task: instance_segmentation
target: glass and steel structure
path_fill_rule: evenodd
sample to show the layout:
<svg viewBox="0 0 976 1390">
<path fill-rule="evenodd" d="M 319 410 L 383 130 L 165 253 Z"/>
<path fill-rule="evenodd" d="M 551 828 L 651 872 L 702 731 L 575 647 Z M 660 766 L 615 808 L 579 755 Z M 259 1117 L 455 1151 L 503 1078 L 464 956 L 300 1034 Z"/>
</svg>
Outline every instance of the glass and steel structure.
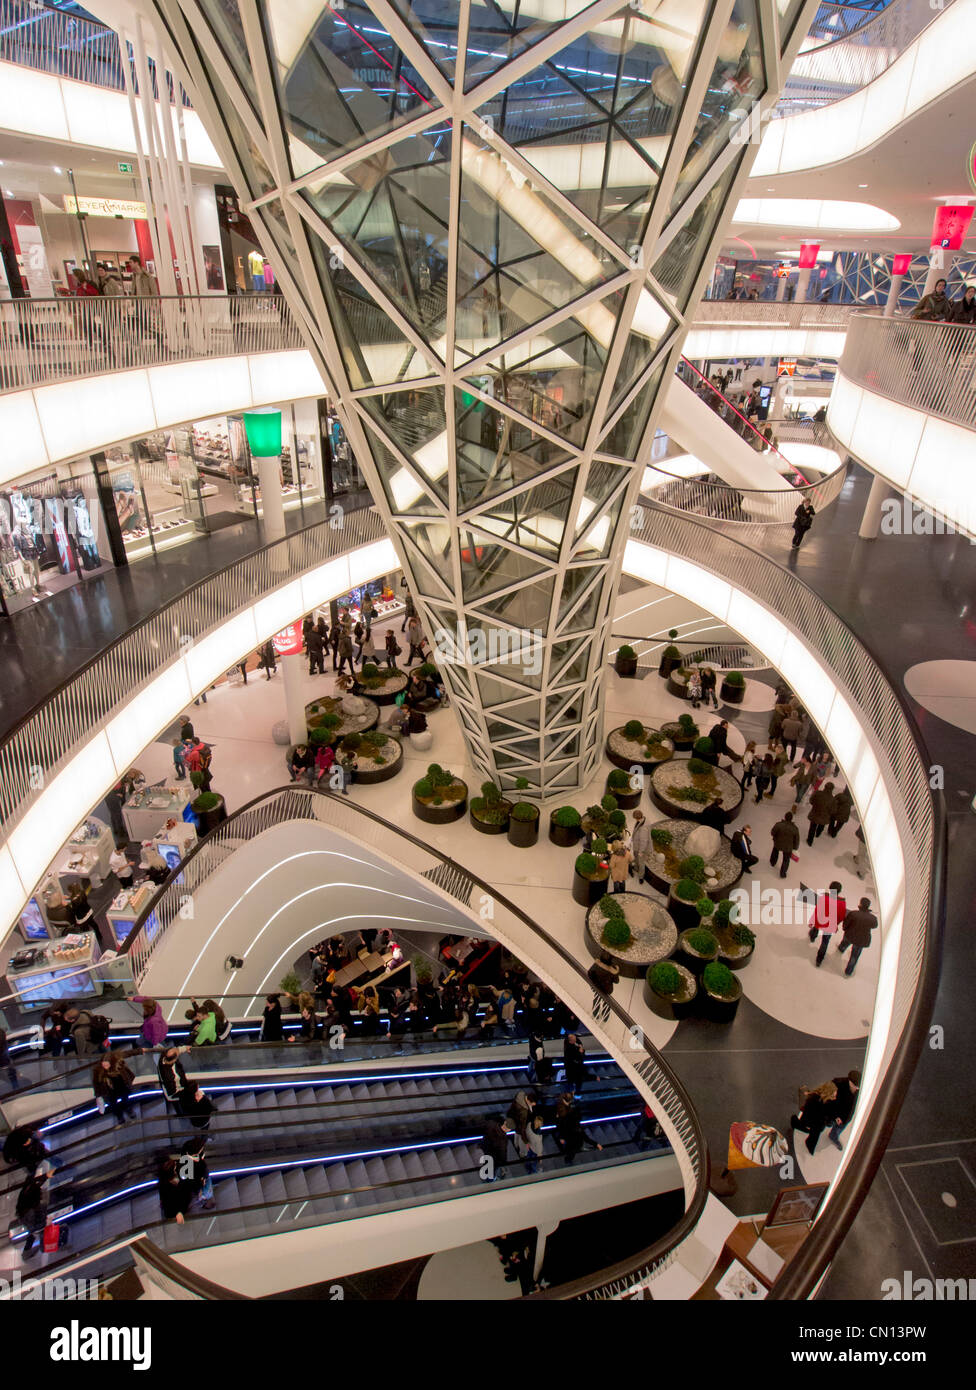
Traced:
<svg viewBox="0 0 976 1390">
<path fill-rule="evenodd" d="M 555 796 L 580 786 L 591 776 L 602 741 L 601 673 L 622 551 L 653 438 L 658 393 L 677 362 L 687 317 L 695 306 L 758 142 L 759 119 L 776 99 L 815 4 L 801 0 L 414 0 L 312 0 L 136 0 L 135 19 L 185 84 L 238 189 L 307 340 L 339 404 L 340 418 L 397 547 L 434 654 L 452 692 L 475 768 L 509 788 L 521 777 L 537 795 Z"/>
</svg>

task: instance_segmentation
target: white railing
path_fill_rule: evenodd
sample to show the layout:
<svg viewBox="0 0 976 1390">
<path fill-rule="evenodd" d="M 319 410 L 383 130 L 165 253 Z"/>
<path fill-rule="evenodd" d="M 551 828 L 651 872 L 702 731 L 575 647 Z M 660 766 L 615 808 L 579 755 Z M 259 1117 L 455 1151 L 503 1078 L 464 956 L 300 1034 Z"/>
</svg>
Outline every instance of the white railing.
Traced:
<svg viewBox="0 0 976 1390">
<path fill-rule="evenodd" d="M 668 474 L 665 468 L 654 465 L 654 471 L 661 479 L 643 490 L 643 497 L 668 508 L 707 519 L 730 523 L 756 525 L 793 525 L 796 509 L 808 498 L 818 512 L 836 500 L 845 486 L 848 470 L 846 463 L 818 482 L 785 490 L 753 490 L 736 488 L 725 484 Z"/>
<path fill-rule="evenodd" d="M 187 360 L 297 349 L 305 346 L 286 302 L 279 296 L 198 296 L 138 298 L 127 296 L 65 296 L 48 299 L 19 299 L 0 301 L 0 391 L 23 389 L 56 381 Z"/>
<path fill-rule="evenodd" d="M 693 328 L 717 325 L 732 325 L 743 328 L 752 327 L 788 329 L 848 329 L 852 320 L 852 315 L 861 310 L 861 306 L 854 304 L 834 304 L 814 302 L 776 301 L 758 300 L 752 301 L 702 300 L 695 311 Z"/>
<path fill-rule="evenodd" d="M 843 377 L 875 394 L 976 431 L 976 392 L 973 379 L 976 372 L 976 327 L 860 314 L 851 323 L 839 369 Z"/>
</svg>

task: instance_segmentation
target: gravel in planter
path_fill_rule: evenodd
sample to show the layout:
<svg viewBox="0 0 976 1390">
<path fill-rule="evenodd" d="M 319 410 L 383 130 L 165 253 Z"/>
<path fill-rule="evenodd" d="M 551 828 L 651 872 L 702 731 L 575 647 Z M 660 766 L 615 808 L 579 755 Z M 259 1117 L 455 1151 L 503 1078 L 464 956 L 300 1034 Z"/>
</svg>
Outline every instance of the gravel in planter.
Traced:
<svg viewBox="0 0 976 1390">
<path fill-rule="evenodd" d="M 596 955 L 606 949 L 624 973 L 635 976 L 646 970 L 648 966 L 668 957 L 675 949 L 678 937 L 677 929 L 668 912 L 645 894 L 626 892 L 609 895 L 610 901 L 618 904 L 631 931 L 631 942 L 627 947 L 610 946 L 602 939 L 607 920 L 600 902 L 587 910 L 586 927 L 592 949 Z"/>
<path fill-rule="evenodd" d="M 364 681 L 360 676 L 356 677 L 355 687 L 357 696 L 371 699 L 381 704 L 393 703 L 397 695 L 406 690 L 408 677 L 403 671 L 384 671 L 380 677 Z"/>
<path fill-rule="evenodd" d="M 326 696 L 315 701 L 306 706 L 305 713 L 311 741 L 311 732 L 321 726 L 323 715 L 328 714 L 338 715 L 340 723 L 330 732 L 329 742 L 335 742 L 350 733 L 361 733 L 374 728 L 378 721 L 379 713 L 378 707 L 374 702 L 363 696 L 355 696 L 364 705 L 364 711 L 360 714 L 349 714 L 342 707 L 343 696 L 332 697 Z"/>
<path fill-rule="evenodd" d="M 689 759 L 676 759 L 657 768 L 651 773 L 652 787 L 657 799 L 666 805 L 672 814 L 699 815 L 718 795 L 723 812 L 732 813 L 741 803 L 743 796 L 741 784 L 728 772 L 713 767 L 708 774 L 692 774 L 689 769 Z M 707 799 L 703 801 L 682 798 L 671 791 L 674 787 L 685 789 L 698 789 L 707 793 Z"/>
<path fill-rule="evenodd" d="M 642 726 L 644 731 L 642 737 L 635 739 L 627 737 L 624 732 L 625 726 L 621 726 L 610 731 L 606 744 L 607 757 L 617 766 L 627 770 L 637 765 L 647 772 L 660 763 L 674 757 L 674 744 L 663 736 L 662 731 L 651 726 Z"/>
<path fill-rule="evenodd" d="M 669 892 L 670 886 L 680 878 L 679 863 L 689 855 L 686 846 L 688 838 L 697 827 L 696 822 L 685 819 L 667 819 L 655 823 L 651 829 L 667 830 L 671 835 L 671 843 L 662 853 L 652 844 L 646 863 L 653 886 L 663 893 Z M 718 851 L 706 861 L 706 877 L 702 883 L 703 893 L 717 901 L 728 895 L 728 891 L 740 878 L 743 864 L 732 854 L 730 841 L 723 835 Z M 714 878 L 707 876 L 710 869 L 714 874 Z"/>
<path fill-rule="evenodd" d="M 376 734 L 372 738 L 368 733 L 355 751 L 358 768 L 355 779 L 365 784 L 387 780 L 400 771 L 403 765 L 403 749 L 398 739 L 388 735 Z"/>
</svg>

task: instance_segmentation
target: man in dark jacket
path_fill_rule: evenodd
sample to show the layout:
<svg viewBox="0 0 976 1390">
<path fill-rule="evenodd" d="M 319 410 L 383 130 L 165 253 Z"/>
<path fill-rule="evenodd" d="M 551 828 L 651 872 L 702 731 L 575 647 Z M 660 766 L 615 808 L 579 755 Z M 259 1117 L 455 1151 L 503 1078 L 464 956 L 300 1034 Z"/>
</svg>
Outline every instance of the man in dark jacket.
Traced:
<svg viewBox="0 0 976 1390">
<path fill-rule="evenodd" d="M 340 635 L 336 651 L 338 662 L 337 670 L 340 675 L 347 662 L 350 676 L 354 675 L 353 664 L 353 649 L 351 635 L 344 630 Z"/>
<path fill-rule="evenodd" d="M 781 857 L 780 878 L 786 878 L 792 855 L 799 848 L 800 838 L 798 827 L 794 824 L 792 810 L 772 826 L 771 835 L 773 847 L 769 864 L 775 868 L 777 858 Z"/>
<path fill-rule="evenodd" d="M 38 1233 L 43 1231 L 47 1223 L 47 1203 L 44 1191 L 45 1175 L 32 1175 L 26 1181 L 18 1194 L 15 1207 L 16 1215 L 26 1228 L 27 1237 L 22 1254 L 22 1258 L 28 1258 L 36 1246 Z"/>
<path fill-rule="evenodd" d="M 712 740 L 714 751 L 716 758 L 723 755 L 729 756 L 728 747 L 728 721 L 723 720 L 714 725 L 709 731 L 708 737 Z"/>
<path fill-rule="evenodd" d="M 835 796 L 828 829 L 828 834 L 835 839 L 839 831 L 849 820 L 853 806 L 853 799 L 848 787 L 844 787 L 842 791 Z"/>
<path fill-rule="evenodd" d="M 481 1141 L 481 1150 L 488 1162 L 485 1180 L 491 1182 L 505 1176 L 505 1165 L 508 1160 L 508 1150 L 509 1136 L 515 1126 L 510 1118 L 506 1117 L 501 1120 L 496 1119 L 490 1122 L 486 1128 Z"/>
<path fill-rule="evenodd" d="M 871 901 L 866 897 L 859 900 L 858 908 L 854 911 L 847 913 L 843 921 L 843 938 L 838 947 L 838 952 L 843 953 L 850 947 L 851 955 L 844 976 L 851 976 L 863 949 L 871 945 L 872 933 L 878 926 L 878 918 L 870 911 Z"/>
<path fill-rule="evenodd" d="M 833 1078 L 833 1083 L 837 1089 L 837 1097 L 833 1107 L 833 1118 L 828 1136 L 830 1140 L 838 1149 L 842 1149 L 839 1136 L 850 1120 L 854 1109 L 861 1080 L 861 1071 L 853 1069 L 844 1077 Z"/>
<path fill-rule="evenodd" d="M 795 518 L 793 526 L 794 536 L 792 543 L 793 548 L 799 548 L 804 537 L 812 525 L 815 514 L 814 508 L 809 499 L 805 499 L 795 511 Z"/>
<path fill-rule="evenodd" d="M 829 823 L 833 814 L 835 801 L 834 792 L 834 784 L 830 782 L 812 794 L 810 810 L 808 814 L 809 829 L 807 839 L 808 846 L 812 846 L 815 838 L 820 836 Z"/>
<path fill-rule="evenodd" d="M 758 862 L 758 857 L 752 853 L 751 832 L 751 826 L 745 825 L 733 834 L 730 847 L 733 855 L 740 860 L 743 866 L 743 872 L 750 873 L 752 865 Z"/>
<path fill-rule="evenodd" d="M 306 634 L 306 648 L 309 660 L 309 675 L 317 673 L 324 674 L 324 639 L 317 627 L 311 627 Z"/>
</svg>

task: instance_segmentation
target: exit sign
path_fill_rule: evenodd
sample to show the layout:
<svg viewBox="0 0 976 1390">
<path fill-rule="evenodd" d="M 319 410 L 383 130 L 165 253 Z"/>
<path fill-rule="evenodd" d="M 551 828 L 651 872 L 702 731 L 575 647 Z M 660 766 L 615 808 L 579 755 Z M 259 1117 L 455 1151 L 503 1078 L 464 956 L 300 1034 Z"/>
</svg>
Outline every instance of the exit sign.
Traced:
<svg viewBox="0 0 976 1390">
<path fill-rule="evenodd" d="M 118 167 L 119 173 L 128 174 L 133 172 L 133 165 L 128 162 L 119 162 Z"/>
</svg>

